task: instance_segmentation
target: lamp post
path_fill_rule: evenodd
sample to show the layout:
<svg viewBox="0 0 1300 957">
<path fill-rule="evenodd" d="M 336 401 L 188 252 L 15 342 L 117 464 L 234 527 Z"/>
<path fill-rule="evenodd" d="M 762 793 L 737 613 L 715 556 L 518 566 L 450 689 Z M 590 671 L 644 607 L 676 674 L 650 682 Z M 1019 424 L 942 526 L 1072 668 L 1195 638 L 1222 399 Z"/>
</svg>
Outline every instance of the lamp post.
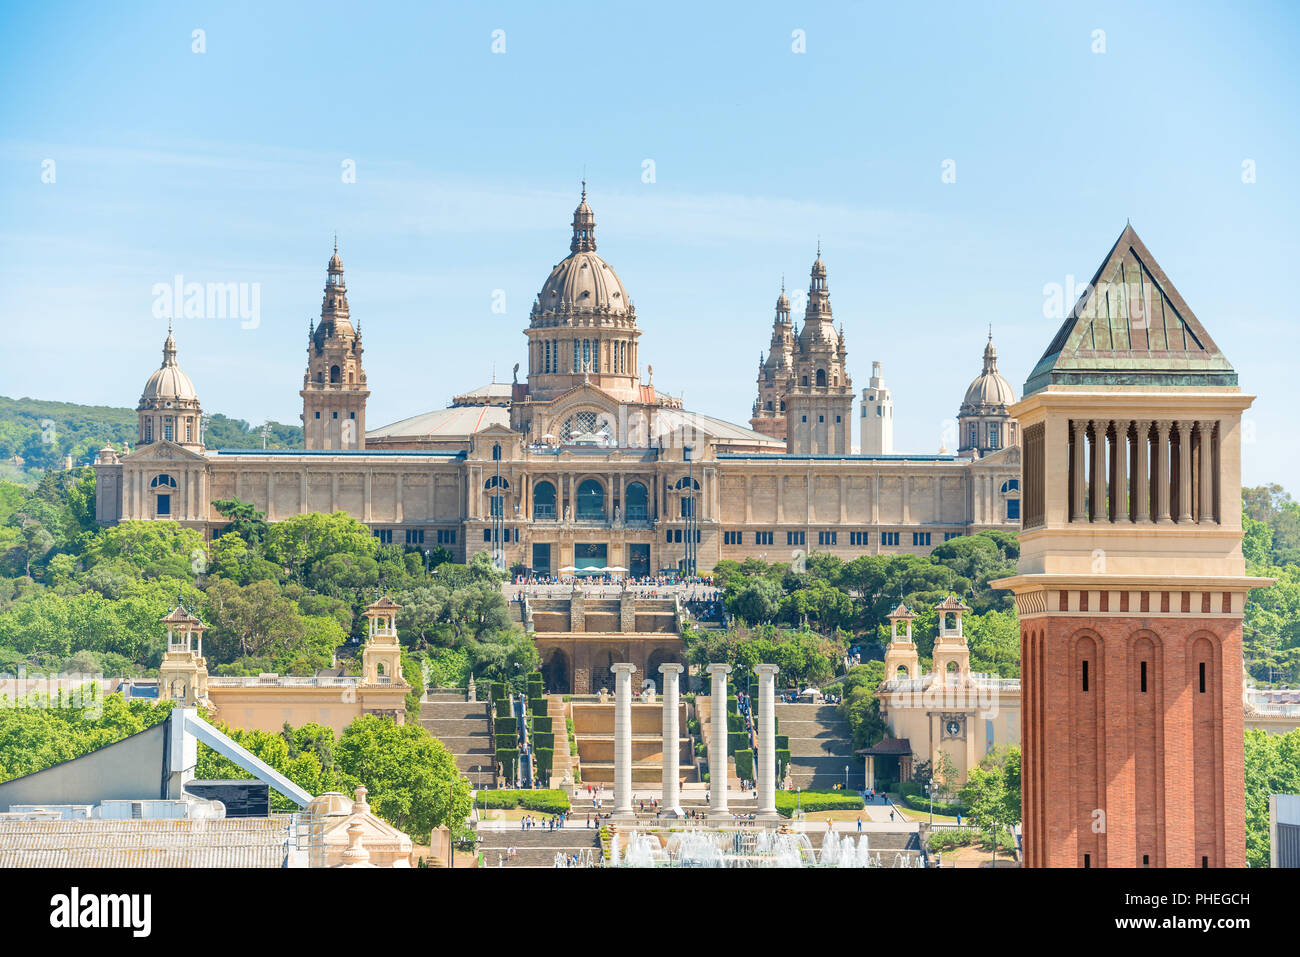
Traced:
<svg viewBox="0 0 1300 957">
<path fill-rule="evenodd" d="M 927 785 L 927 792 L 929 796 L 929 824 L 932 829 L 933 823 L 933 803 L 934 783 L 932 779 Z"/>
<path fill-rule="evenodd" d="M 685 555 L 685 573 L 688 578 L 694 577 L 695 569 L 695 515 L 696 505 L 693 475 L 693 446 L 687 445 L 683 448 L 684 458 L 688 465 L 688 476 L 687 489 L 689 505 L 685 519 L 686 546 Z"/>
</svg>

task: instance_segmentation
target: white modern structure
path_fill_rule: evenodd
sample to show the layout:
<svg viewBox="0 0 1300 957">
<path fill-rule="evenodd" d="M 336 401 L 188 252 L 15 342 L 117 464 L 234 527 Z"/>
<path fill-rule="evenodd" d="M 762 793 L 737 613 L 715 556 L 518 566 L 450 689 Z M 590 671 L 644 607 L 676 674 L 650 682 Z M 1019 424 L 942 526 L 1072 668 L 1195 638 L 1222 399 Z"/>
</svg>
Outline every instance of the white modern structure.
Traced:
<svg viewBox="0 0 1300 957">
<path fill-rule="evenodd" d="M 860 453 L 864 455 L 893 455 L 893 407 L 891 390 L 885 385 L 881 362 L 873 361 L 869 386 L 862 390 L 860 440 Z"/>
</svg>

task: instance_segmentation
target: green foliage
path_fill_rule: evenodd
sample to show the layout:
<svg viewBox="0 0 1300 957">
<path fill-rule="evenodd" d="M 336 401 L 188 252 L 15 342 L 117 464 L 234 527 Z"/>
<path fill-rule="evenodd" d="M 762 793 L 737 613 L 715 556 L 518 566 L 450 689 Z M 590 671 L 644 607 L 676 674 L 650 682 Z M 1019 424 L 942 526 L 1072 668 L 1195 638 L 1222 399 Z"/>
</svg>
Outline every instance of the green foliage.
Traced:
<svg viewBox="0 0 1300 957">
<path fill-rule="evenodd" d="M 216 449 L 262 449 L 265 434 L 267 449 L 303 449 L 303 430 L 301 426 L 270 422 L 260 425 L 251 425 L 244 420 L 230 418 L 217 412 L 209 417 L 204 433 L 205 447 Z"/>
<path fill-rule="evenodd" d="M 1252 867 L 1268 867 L 1270 863 L 1270 846 L 1268 800 L 1271 794 L 1300 794 L 1300 728 L 1283 734 L 1270 734 L 1263 730 L 1246 730 L 1245 735 L 1245 787 L 1247 864 Z"/>
<path fill-rule="evenodd" d="M 548 814 L 559 814 L 571 809 L 568 794 L 562 790 L 529 789 L 478 790 L 475 799 L 477 806 L 484 809 L 511 809 L 518 808 Z"/>
<path fill-rule="evenodd" d="M 798 807 L 806 813 L 810 813 L 839 810 L 861 810 L 865 806 L 862 797 L 854 791 L 798 791 L 778 790 L 775 794 L 776 809 L 782 817 L 792 817 Z"/>
<path fill-rule="evenodd" d="M 734 751 L 736 766 L 736 773 L 739 778 L 743 780 L 755 780 L 754 763 L 754 753 L 752 749 L 746 748 L 744 749 L 738 749 Z"/>
<path fill-rule="evenodd" d="M 115 444 L 119 449 L 127 442 L 135 443 L 138 420 L 137 413 L 131 409 L 80 405 L 72 403 L 0 397 L 0 459 L 22 456 L 26 469 L 61 469 L 65 455 L 71 454 L 76 465 L 89 465 L 98 450 L 107 444 Z"/>
<path fill-rule="evenodd" d="M 494 730 L 497 738 L 512 741 L 517 739 L 518 733 L 518 719 L 512 716 L 498 716 L 495 720 Z"/>
<path fill-rule="evenodd" d="M 968 808 L 967 815 L 971 823 L 982 832 L 996 851 L 998 837 L 1020 820 L 1021 810 L 1020 769 L 1021 765 L 1021 753 L 1018 745 L 992 751 L 984 757 L 978 766 L 969 770 L 966 783 L 960 791 L 960 799 Z"/>
<path fill-rule="evenodd" d="M 146 729 L 165 719 L 171 711 L 172 703 L 138 699 L 128 702 L 119 694 L 102 696 L 92 687 L 74 694 L 64 693 L 55 695 L 52 704 L 49 695 L 34 694 L 26 696 L 18 708 L 7 698 L 0 696 L 0 782 L 39 771 L 82 755 Z"/>
</svg>

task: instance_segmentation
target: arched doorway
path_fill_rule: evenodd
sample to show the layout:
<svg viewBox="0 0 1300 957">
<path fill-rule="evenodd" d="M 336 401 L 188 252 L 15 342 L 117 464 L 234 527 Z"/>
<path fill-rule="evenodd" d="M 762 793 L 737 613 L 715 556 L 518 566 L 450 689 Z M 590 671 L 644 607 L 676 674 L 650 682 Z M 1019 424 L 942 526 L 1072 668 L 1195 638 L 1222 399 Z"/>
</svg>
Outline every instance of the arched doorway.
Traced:
<svg viewBox="0 0 1300 957">
<path fill-rule="evenodd" d="M 604 489 L 601 483 L 594 479 L 585 479 L 578 487 L 576 498 L 576 520 L 599 521 L 605 521 Z"/>
<path fill-rule="evenodd" d="M 658 671 L 661 664 L 672 662 L 683 663 L 683 657 L 678 650 L 667 648 L 660 648 L 653 651 L 648 657 L 645 668 L 645 679 L 653 682 L 657 694 L 663 694 L 663 675 Z"/>
<path fill-rule="evenodd" d="M 572 670 L 568 656 L 561 649 L 554 649 L 548 655 L 541 669 L 544 688 L 547 694 L 568 694 L 573 692 L 572 683 Z"/>
<path fill-rule="evenodd" d="M 549 481 L 544 480 L 537 482 L 533 489 L 533 520 L 553 520 L 557 518 L 556 509 L 556 490 L 554 485 Z"/>
</svg>

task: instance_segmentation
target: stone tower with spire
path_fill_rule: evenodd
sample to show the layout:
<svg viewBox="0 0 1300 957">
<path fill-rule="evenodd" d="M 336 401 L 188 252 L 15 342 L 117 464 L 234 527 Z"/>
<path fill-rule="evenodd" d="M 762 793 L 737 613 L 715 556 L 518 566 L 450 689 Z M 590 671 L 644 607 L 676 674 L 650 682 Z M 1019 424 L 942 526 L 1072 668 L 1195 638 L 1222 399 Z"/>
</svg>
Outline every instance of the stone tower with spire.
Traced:
<svg viewBox="0 0 1300 957">
<path fill-rule="evenodd" d="M 846 350 L 843 332 L 834 329 L 826 274 L 819 243 L 817 258 L 812 268 L 804 324 L 794 344 L 793 361 L 793 382 L 786 398 L 787 453 L 792 454 L 846 455 L 851 453 L 853 388 L 845 366 Z"/>
<path fill-rule="evenodd" d="M 750 423 L 754 430 L 780 440 L 786 440 L 786 395 L 792 385 L 794 346 L 795 342 L 790 315 L 790 304 L 786 295 L 784 281 L 777 301 L 769 350 L 766 357 L 760 355 L 757 383 L 757 394 Z"/>
<path fill-rule="evenodd" d="M 360 328 L 351 324 L 342 264 L 335 242 L 333 255 L 329 261 L 320 321 L 309 329 L 308 364 L 302 391 L 304 436 L 306 449 L 363 449 L 365 445 L 365 406 L 369 394 L 362 362 L 362 344 Z"/>
</svg>

